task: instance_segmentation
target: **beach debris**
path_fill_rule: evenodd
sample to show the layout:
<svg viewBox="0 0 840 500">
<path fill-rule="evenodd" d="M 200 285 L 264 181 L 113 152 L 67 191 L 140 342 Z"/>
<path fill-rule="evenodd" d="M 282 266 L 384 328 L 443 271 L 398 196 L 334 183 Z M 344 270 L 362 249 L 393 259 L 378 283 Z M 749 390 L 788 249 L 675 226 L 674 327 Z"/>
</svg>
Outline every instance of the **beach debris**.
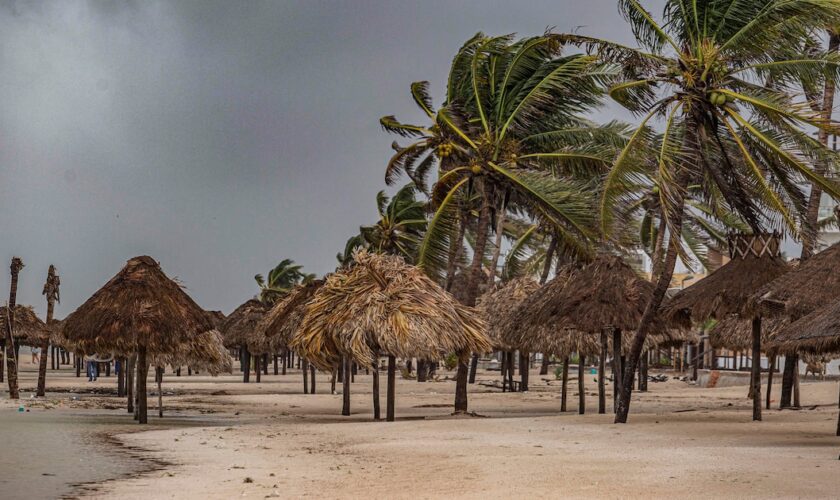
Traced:
<svg viewBox="0 0 840 500">
<path fill-rule="evenodd" d="M 255 481 L 250 477 L 245 477 L 243 481 L 243 483 L 252 483 Z"/>
</svg>

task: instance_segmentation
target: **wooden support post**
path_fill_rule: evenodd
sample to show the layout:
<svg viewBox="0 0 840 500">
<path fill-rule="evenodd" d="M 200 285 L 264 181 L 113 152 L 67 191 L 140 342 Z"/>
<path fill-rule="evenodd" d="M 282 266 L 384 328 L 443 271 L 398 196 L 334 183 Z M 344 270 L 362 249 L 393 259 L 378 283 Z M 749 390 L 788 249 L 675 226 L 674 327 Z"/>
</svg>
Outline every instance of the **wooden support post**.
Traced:
<svg viewBox="0 0 840 500">
<path fill-rule="evenodd" d="M 606 414 L 605 374 L 606 366 L 606 360 L 608 353 L 608 337 L 606 329 L 602 328 L 600 334 L 601 349 L 599 358 L 598 389 L 599 405 L 598 414 Z"/>
<path fill-rule="evenodd" d="M 123 358 L 119 358 L 117 362 L 120 364 L 119 371 L 117 375 L 117 397 L 125 397 L 125 377 L 126 363 Z"/>
<path fill-rule="evenodd" d="M 612 333 L 613 351 L 613 364 L 612 368 L 613 372 L 613 377 L 614 413 L 617 406 L 617 402 L 618 394 L 621 392 L 623 373 L 621 366 L 622 333 L 620 329 L 614 328 Z"/>
<path fill-rule="evenodd" d="M 579 391 L 579 414 L 585 414 L 585 356 L 579 355 L 578 379 Z"/>
<path fill-rule="evenodd" d="M 163 367 L 156 367 L 156 378 L 158 393 L 158 402 L 159 418 L 163 418 L 162 394 L 162 389 Z"/>
<path fill-rule="evenodd" d="M 528 386 L 529 380 L 530 358 L 530 354 L 526 351 L 520 351 L 520 391 L 525 392 L 529 390 Z"/>
<path fill-rule="evenodd" d="M 342 416 L 350 416 L 350 379 L 348 375 L 347 377 L 347 372 L 349 372 L 349 366 L 351 362 L 349 357 L 344 357 L 343 362 L 343 370 L 345 375 L 342 380 L 343 386 L 343 399 Z"/>
<path fill-rule="evenodd" d="M 250 379 L 251 356 L 247 349 L 243 347 L 242 350 L 242 359 L 241 364 L 243 375 L 243 383 L 249 383 Z"/>
<path fill-rule="evenodd" d="M 391 422 L 395 421 L 395 405 L 396 365 L 396 361 L 394 356 L 390 355 L 388 357 L 387 388 L 386 415 L 386 421 Z"/>
<path fill-rule="evenodd" d="M 309 394 L 308 385 L 308 380 L 309 376 L 308 371 L 308 360 L 302 358 L 301 364 L 302 368 L 301 369 L 303 377 L 303 394 Z"/>
<path fill-rule="evenodd" d="M 753 404 L 753 421 L 762 421 L 761 381 L 761 365 L 760 361 L 761 353 L 761 329 L 762 325 L 760 316 L 755 316 L 752 321 L 752 352 L 751 377 Z"/>
<path fill-rule="evenodd" d="M 507 386 L 509 391 L 513 392 L 513 380 L 515 367 L 514 366 L 514 351 L 508 351 L 507 374 Z"/>
<path fill-rule="evenodd" d="M 261 383 L 261 362 L 264 356 L 260 355 L 254 355 L 253 357 L 256 383 Z"/>
<path fill-rule="evenodd" d="M 377 353 L 374 357 L 374 361 L 372 369 L 372 378 L 373 376 L 372 385 L 373 385 L 372 390 L 373 403 L 374 419 L 379 421 L 381 417 L 380 408 L 380 391 L 379 368 L 379 354 Z M 418 361 L 418 369 L 420 368 L 420 364 Z"/>
<path fill-rule="evenodd" d="M 138 348 L 137 386 L 138 406 L 138 422 L 141 424 L 146 424 L 148 420 L 147 395 L 147 386 L 148 364 L 145 345 Z"/>
<path fill-rule="evenodd" d="M 127 413 L 134 414 L 135 377 L 134 373 L 135 367 L 135 357 L 131 356 L 128 360 L 126 369 L 127 383 Z"/>
<path fill-rule="evenodd" d="M 774 374 L 775 370 L 776 357 L 775 353 L 770 353 L 768 360 L 768 377 L 766 395 L 766 408 L 768 411 L 771 407 L 771 398 L 773 379 Z"/>
<path fill-rule="evenodd" d="M 275 353 L 273 356 L 273 369 L 274 375 L 278 375 L 279 374 L 278 355 Z"/>
<path fill-rule="evenodd" d="M 561 405 L 560 412 L 566 412 L 567 410 L 568 380 L 569 376 L 569 357 L 568 355 L 563 358 L 562 382 L 561 391 Z"/>
<path fill-rule="evenodd" d="M 309 365 L 310 371 L 310 376 L 311 380 L 310 387 L 310 394 L 315 394 L 316 392 L 316 369 L 314 365 L 310 363 Z"/>
<path fill-rule="evenodd" d="M 286 352 L 284 352 L 281 359 L 282 363 L 281 372 L 282 375 L 286 375 L 287 366 L 288 356 Z"/>
<path fill-rule="evenodd" d="M 478 364 L 479 357 L 477 353 L 472 355 L 470 366 L 470 371 L 468 381 L 469 384 L 474 384 L 476 380 L 476 375 Z"/>
</svg>

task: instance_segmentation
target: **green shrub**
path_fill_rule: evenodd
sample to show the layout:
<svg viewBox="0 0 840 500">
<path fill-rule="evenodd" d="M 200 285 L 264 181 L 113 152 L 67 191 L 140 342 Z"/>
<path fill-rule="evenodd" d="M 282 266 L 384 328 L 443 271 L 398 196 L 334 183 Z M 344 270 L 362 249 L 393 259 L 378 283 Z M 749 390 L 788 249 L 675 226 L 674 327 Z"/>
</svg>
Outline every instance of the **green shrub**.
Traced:
<svg viewBox="0 0 840 500">
<path fill-rule="evenodd" d="M 458 357 L 455 353 L 451 353 L 447 355 L 444 361 L 444 365 L 446 369 L 450 371 L 454 369 L 458 366 Z"/>
</svg>

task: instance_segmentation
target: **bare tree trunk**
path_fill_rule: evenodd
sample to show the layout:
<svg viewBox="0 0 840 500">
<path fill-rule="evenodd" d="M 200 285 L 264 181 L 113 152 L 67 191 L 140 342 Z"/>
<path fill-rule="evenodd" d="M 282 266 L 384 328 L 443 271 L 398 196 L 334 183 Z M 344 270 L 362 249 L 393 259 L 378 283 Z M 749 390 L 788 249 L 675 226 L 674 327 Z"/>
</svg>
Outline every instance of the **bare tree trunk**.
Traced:
<svg viewBox="0 0 840 500">
<path fill-rule="evenodd" d="M 389 354 L 388 359 L 387 384 L 386 418 L 386 421 L 391 422 L 395 421 L 395 407 L 396 363 L 395 357 Z"/>
<path fill-rule="evenodd" d="M 752 382 L 751 380 L 753 403 L 753 421 L 762 421 L 761 380 L 761 365 L 760 361 L 761 355 L 761 329 L 762 325 L 760 316 L 755 316 L 752 321 L 752 364 L 751 368 Z"/>
<path fill-rule="evenodd" d="M 469 384 L 474 384 L 476 380 L 478 360 L 479 360 L 479 354 L 473 354 L 471 358 L 469 378 L 468 381 Z"/>
<path fill-rule="evenodd" d="M 378 352 L 374 358 L 374 363 L 372 368 L 373 386 L 373 399 L 374 419 L 379 421 L 381 417 L 380 410 L 380 391 L 379 368 L 379 354 Z M 418 375 L 420 366 L 418 361 Z"/>
<path fill-rule="evenodd" d="M 5 353 L 6 359 L 7 375 L 9 390 L 9 398 L 14 400 L 19 399 L 19 392 L 17 374 L 17 360 L 14 337 L 16 297 L 17 293 L 19 272 L 25 266 L 19 257 L 13 257 L 10 264 L 11 276 L 10 296 L 7 310 L 8 312 L 6 330 L 6 349 Z"/>
<path fill-rule="evenodd" d="M 49 327 L 53 322 L 54 306 L 58 296 L 59 279 L 55 272 L 55 266 L 49 265 L 48 274 L 43 290 L 43 294 L 47 299 L 47 306 L 46 323 Z M 45 397 L 45 385 L 47 366 L 47 355 L 49 351 L 50 343 L 50 339 L 48 335 L 44 340 L 41 346 L 41 359 L 40 357 L 38 380 L 36 394 L 39 397 Z"/>
<path fill-rule="evenodd" d="M 557 235 L 553 235 L 551 239 L 548 247 L 546 251 L 545 261 L 544 264 L 540 279 L 540 285 L 545 284 L 548 278 L 550 271 L 551 266 L 558 243 Z"/>
<path fill-rule="evenodd" d="M 450 246 L 448 258 L 448 262 L 446 275 L 445 290 L 450 292 L 454 282 L 457 270 L 457 264 L 462 252 L 463 246 L 463 241 L 465 236 L 467 225 L 467 214 L 462 209 L 458 231 L 456 238 L 450 242 Z"/>
<path fill-rule="evenodd" d="M 608 338 L 606 330 L 602 328 L 600 335 L 601 346 L 599 360 L 598 388 L 599 402 L 599 407 L 598 414 L 606 414 L 605 374 L 605 370 L 606 368 L 605 363 L 608 353 Z"/>
<path fill-rule="evenodd" d="M 562 380 L 561 393 L 561 412 L 566 412 L 567 410 L 568 381 L 569 377 L 569 356 L 566 356 L 563 360 Z"/>
<path fill-rule="evenodd" d="M 343 360 L 343 377 L 342 381 L 343 387 L 343 399 L 342 416 L 350 416 L 350 365 L 351 362 L 349 357 L 345 356 Z"/>
<path fill-rule="evenodd" d="M 579 354 L 578 378 L 579 392 L 579 414 L 585 414 L 585 357 Z"/>
<path fill-rule="evenodd" d="M 647 380 L 648 374 L 648 368 L 650 353 L 649 351 L 645 351 L 642 356 L 639 365 L 639 392 L 647 392 L 648 388 Z"/>
<path fill-rule="evenodd" d="M 137 375 L 138 416 L 138 420 L 140 424 L 146 424 L 148 420 L 147 401 L 147 384 L 148 366 L 146 347 L 141 345 L 138 349 L 137 360 L 138 358 Z"/>
</svg>

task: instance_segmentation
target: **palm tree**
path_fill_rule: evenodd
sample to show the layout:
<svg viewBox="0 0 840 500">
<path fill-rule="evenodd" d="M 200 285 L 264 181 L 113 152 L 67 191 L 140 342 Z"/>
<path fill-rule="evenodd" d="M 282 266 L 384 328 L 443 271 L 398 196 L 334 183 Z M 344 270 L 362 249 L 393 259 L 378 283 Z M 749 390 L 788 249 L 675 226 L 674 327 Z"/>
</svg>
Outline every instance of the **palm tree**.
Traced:
<svg viewBox="0 0 840 500">
<path fill-rule="evenodd" d="M 339 264 L 339 268 L 345 268 L 352 264 L 354 252 L 358 249 L 367 248 L 367 244 L 360 233 L 349 238 L 345 244 L 345 249 L 341 252 L 337 253 L 336 258 Z"/>
<path fill-rule="evenodd" d="M 16 297 L 17 293 L 19 272 L 25 266 L 19 257 L 13 257 L 10 264 L 11 277 L 10 296 L 7 308 L 8 312 L 5 345 L 6 350 L 5 354 L 6 358 L 7 372 L 10 399 L 19 399 L 19 392 L 17 376 L 17 360 L 13 334 L 15 318 Z"/>
<path fill-rule="evenodd" d="M 424 232 L 427 224 L 426 218 L 425 203 L 415 199 L 416 189 L 413 184 L 408 184 L 400 189 L 391 199 L 382 191 L 378 192 L 376 199 L 379 219 L 374 225 L 360 227 L 360 234 L 367 247 L 377 252 L 382 253 L 401 256 L 409 263 L 413 263 L 416 256 L 418 243 Z"/>
<path fill-rule="evenodd" d="M 594 174 L 606 172 L 624 128 L 615 123 L 597 127 L 578 116 L 601 102 L 602 83 L 615 76 L 612 66 L 601 64 L 596 57 L 583 54 L 564 54 L 558 37 L 550 34 L 513 41 L 513 36 L 489 37 L 479 33 L 462 46 L 451 65 L 445 106 L 435 112 L 425 83 L 412 84 L 412 95 L 433 124 L 428 127 L 400 123 L 393 117 L 385 117 L 380 122 L 386 130 L 417 140 L 411 145 L 397 150 L 386 171 L 386 181 L 391 181 L 396 174 L 404 171 L 420 186 L 426 185 L 422 175 L 429 172 L 437 157 L 440 161 L 439 175 L 431 191 L 433 214 L 418 251 L 417 264 L 438 279 L 445 268 L 448 282 L 473 210 L 478 212 L 472 236 L 472 259 L 466 273 L 464 304 L 475 305 L 490 229 L 500 231 L 503 217 L 496 217 L 515 207 L 529 218 L 554 228 L 554 232 L 568 246 L 586 252 L 586 241 L 594 236 L 583 180 L 591 181 Z M 458 368 L 456 412 L 466 412 L 467 366 L 462 362 Z"/>
<path fill-rule="evenodd" d="M 54 265 L 49 265 L 48 274 L 42 293 L 46 297 L 47 303 L 46 323 L 49 327 L 53 320 L 55 302 L 60 302 L 60 279 L 56 272 Z M 37 389 L 36 395 L 42 398 L 45 394 L 45 383 L 47 367 L 47 360 L 50 341 L 48 336 L 41 346 L 41 355 L 40 359 Z"/>
<path fill-rule="evenodd" d="M 257 274 L 254 278 L 260 288 L 259 300 L 268 304 L 272 304 L 299 284 L 309 282 L 315 279 L 315 274 L 302 273 L 302 265 L 296 265 L 292 259 L 285 259 L 269 272 L 267 281 L 262 274 Z"/>
<path fill-rule="evenodd" d="M 741 217 L 754 231 L 783 228 L 798 238 L 813 231 L 813 227 L 799 225 L 807 213 L 807 198 L 801 185 L 809 181 L 834 197 L 840 197 L 840 188 L 828 181 L 811 165 L 831 162 L 833 153 L 802 130 L 806 126 L 827 130 L 830 124 L 798 99 L 802 82 L 814 82 L 825 76 L 836 77 L 838 59 L 832 55 L 809 55 L 803 49 L 814 44 L 817 28 L 840 22 L 840 3 L 830 0 L 724 0 L 713 2 L 666 0 L 661 24 L 637 0 L 620 0 L 619 7 L 644 51 L 630 49 L 612 43 L 570 35 L 565 38 L 596 50 L 605 61 L 633 61 L 624 65 L 621 80 L 610 88 L 610 96 L 643 118 L 606 178 L 601 199 L 602 228 L 607 236 L 613 235 L 615 211 L 638 173 L 640 156 L 655 160 L 658 170 L 655 178 L 661 205 L 660 214 L 670 235 L 682 234 L 688 186 L 702 186 L 704 199 L 718 199 Z M 684 251 L 680 238 L 670 237 L 657 283 L 633 341 L 627 362 L 615 422 L 626 423 L 634 374 L 647 333 L 669 285 L 678 255 Z M 652 147 L 650 123 L 656 117 L 664 118 L 663 138 L 658 149 Z"/>
</svg>

